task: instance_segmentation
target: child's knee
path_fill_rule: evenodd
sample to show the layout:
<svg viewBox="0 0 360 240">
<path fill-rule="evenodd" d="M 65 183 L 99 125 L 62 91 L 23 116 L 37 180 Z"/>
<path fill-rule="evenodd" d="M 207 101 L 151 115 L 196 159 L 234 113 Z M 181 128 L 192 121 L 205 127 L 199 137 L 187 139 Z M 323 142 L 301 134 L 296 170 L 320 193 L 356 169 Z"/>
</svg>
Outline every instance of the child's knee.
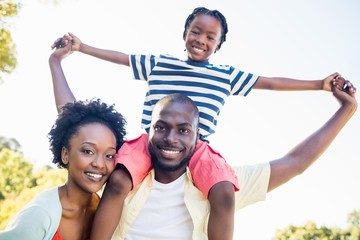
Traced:
<svg viewBox="0 0 360 240">
<path fill-rule="evenodd" d="M 235 205 L 235 193 L 233 183 L 224 181 L 216 184 L 210 189 L 208 198 L 211 205 L 227 206 L 230 207 Z"/>
<path fill-rule="evenodd" d="M 132 182 L 131 177 L 129 173 L 124 167 L 120 167 L 115 169 L 110 176 L 108 180 L 107 185 L 108 190 L 115 194 L 127 193 L 131 190 L 132 186 Z"/>
</svg>

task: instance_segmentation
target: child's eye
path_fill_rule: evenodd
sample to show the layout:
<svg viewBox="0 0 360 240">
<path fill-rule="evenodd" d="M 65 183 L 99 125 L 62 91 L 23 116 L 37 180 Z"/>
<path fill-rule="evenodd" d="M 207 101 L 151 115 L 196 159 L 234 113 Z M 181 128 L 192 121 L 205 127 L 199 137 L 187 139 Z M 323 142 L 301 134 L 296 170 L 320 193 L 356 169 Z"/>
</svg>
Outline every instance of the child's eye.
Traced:
<svg viewBox="0 0 360 240">
<path fill-rule="evenodd" d="M 189 32 L 193 33 L 192 34 L 198 35 L 200 33 L 198 32 L 193 30 Z"/>
<path fill-rule="evenodd" d="M 106 157 L 108 159 L 113 160 L 115 156 L 114 154 L 107 154 Z"/>
</svg>

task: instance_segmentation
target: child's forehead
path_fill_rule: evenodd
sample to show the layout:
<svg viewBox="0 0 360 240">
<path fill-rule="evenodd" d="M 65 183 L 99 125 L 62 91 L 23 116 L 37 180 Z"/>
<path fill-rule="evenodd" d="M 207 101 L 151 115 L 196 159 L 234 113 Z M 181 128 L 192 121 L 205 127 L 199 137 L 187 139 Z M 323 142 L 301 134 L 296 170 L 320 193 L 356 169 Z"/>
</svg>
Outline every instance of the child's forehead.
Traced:
<svg viewBox="0 0 360 240">
<path fill-rule="evenodd" d="M 217 18 L 215 16 L 203 13 L 200 13 L 196 15 L 192 21 L 191 24 L 199 22 L 203 23 L 216 24 L 216 23 L 221 25 L 220 20 Z"/>
<path fill-rule="evenodd" d="M 198 28 L 202 30 L 204 30 L 208 32 L 218 33 L 219 32 L 222 30 L 222 26 L 220 21 L 215 17 L 211 15 L 201 14 L 197 16 L 196 16 L 190 24 L 189 28 Z"/>
</svg>

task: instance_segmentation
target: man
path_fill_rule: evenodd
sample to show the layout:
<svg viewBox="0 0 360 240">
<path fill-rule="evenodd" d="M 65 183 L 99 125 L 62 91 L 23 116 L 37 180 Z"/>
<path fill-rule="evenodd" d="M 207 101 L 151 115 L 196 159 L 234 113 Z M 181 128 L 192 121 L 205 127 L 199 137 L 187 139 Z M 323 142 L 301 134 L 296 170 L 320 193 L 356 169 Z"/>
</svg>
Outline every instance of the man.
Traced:
<svg viewBox="0 0 360 240">
<path fill-rule="evenodd" d="M 157 104 L 153 112 L 149 136 L 144 135 L 137 139 L 128 142 L 127 149 L 120 150 L 120 157 L 130 158 L 139 157 L 143 158 L 151 156 L 153 169 L 138 187 L 131 191 L 125 201 L 121 219 L 112 239 L 175 239 L 207 239 L 207 225 L 209 213 L 209 204 L 192 183 L 191 175 L 187 164 L 194 151 L 198 137 L 198 112 L 196 107 L 190 99 L 180 94 L 172 94 L 161 99 Z M 357 109 L 357 103 L 355 99 L 355 88 L 349 81 L 345 81 L 343 90 L 337 86 L 333 86 L 333 94 L 341 105 L 335 114 L 319 129 L 299 144 L 283 157 L 269 162 L 255 165 L 234 168 L 239 180 L 240 189 L 235 195 L 236 211 L 248 205 L 265 199 L 266 193 L 276 188 L 307 169 L 312 163 L 316 161 L 327 148 Z"/>
<path fill-rule="evenodd" d="M 153 168 L 140 185 L 131 191 L 126 199 L 119 224 L 112 239 L 166 239 L 207 239 L 207 228 L 209 213 L 209 204 L 202 194 L 193 184 L 188 162 L 194 152 L 195 147 L 200 148 L 203 142 L 198 141 L 198 110 L 192 100 L 182 95 L 176 94 L 167 96 L 159 101 L 153 111 L 149 135 L 144 135 L 127 143 L 121 149 L 119 156 L 125 158 L 151 158 Z M 308 168 L 327 148 L 357 109 L 357 103 L 355 99 L 355 88 L 349 81 L 345 81 L 344 85 L 338 86 L 338 79 L 332 90 L 334 95 L 339 101 L 341 106 L 335 114 L 318 130 L 298 145 L 282 158 L 261 164 L 234 168 L 239 180 L 240 189 L 235 195 L 235 206 L 236 210 L 258 201 L 264 200 L 266 193 L 281 185 Z M 68 51 L 59 49 L 54 52 L 49 62 L 53 79 L 55 99 L 57 107 L 75 99 L 66 81 L 61 65 L 61 60 Z M 228 206 L 232 206 L 231 200 Z"/>
</svg>

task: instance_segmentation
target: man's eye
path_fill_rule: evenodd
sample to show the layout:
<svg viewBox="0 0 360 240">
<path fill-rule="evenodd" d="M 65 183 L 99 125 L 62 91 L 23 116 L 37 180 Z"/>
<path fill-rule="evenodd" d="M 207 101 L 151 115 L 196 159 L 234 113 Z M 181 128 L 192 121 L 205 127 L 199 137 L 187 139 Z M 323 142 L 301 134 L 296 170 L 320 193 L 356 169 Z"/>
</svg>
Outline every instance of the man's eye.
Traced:
<svg viewBox="0 0 360 240">
<path fill-rule="evenodd" d="M 190 133 L 190 130 L 188 129 L 182 129 L 179 131 L 183 134 L 187 134 Z"/>
<path fill-rule="evenodd" d="M 163 131 L 166 129 L 164 127 L 156 126 L 154 128 L 155 131 Z"/>
</svg>

